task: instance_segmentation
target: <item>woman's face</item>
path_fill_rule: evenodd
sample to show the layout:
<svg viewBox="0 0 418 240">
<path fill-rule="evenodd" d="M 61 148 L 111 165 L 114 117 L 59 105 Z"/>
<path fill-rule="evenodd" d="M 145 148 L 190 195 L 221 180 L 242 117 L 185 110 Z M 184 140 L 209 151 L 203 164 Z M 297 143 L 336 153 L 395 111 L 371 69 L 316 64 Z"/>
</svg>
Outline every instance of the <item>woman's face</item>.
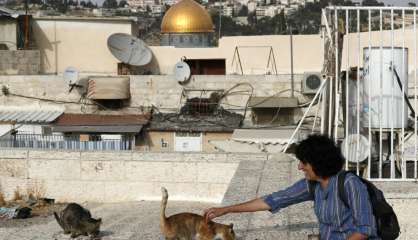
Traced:
<svg viewBox="0 0 418 240">
<path fill-rule="evenodd" d="M 319 178 L 314 172 L 312 168 L 311 164 L 307 163 L 303 163 L 302 161 L 299 161 L 298 167 L 298 171 L 299 170 L 303 171 L 306 179 L 309 180 L 317 181 Z"/>
</svg>

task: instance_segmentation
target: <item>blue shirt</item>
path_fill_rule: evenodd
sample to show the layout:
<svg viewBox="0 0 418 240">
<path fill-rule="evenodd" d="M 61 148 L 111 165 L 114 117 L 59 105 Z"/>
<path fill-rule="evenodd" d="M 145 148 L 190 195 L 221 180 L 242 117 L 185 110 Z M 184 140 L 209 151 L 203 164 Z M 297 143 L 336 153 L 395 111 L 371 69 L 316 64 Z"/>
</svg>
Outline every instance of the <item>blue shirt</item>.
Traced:
<svg viewBox="0 0 418 240">
<path fill-rule="evenodd" d="M 306 179 L 302 179 L 286 189 L 264 196 L 263 200 L 270 206 L 272 214 L 290 205 L 310 200 L 314 201 L 314 209 L 320 225 L 320 239 L 325 240 L 344 240 L 350 235 L 357 232 L 369 236 L 369 239 L 378 240 L 376 224 L 366 186 L 361 181 L 358 177 L 351 173 L 347 173 L 345 180 L 344 188 L 349 206 L 347 208 L 338 195 L 337 176 L 330 177 L 326 188 L 322 189 L 318 183 L 315 186 L 314 200 L 308 189 L 308 184 Z"/>
</svg>

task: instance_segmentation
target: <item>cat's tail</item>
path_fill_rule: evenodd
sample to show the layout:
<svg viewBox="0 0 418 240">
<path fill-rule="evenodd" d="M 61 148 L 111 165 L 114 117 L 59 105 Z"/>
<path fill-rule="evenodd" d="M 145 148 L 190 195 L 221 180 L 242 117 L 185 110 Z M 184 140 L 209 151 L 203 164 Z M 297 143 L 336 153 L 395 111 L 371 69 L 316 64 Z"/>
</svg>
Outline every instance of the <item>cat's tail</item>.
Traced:
<svg viewBox="0 0 418 240">
<path fill-rule="evenodd" d="M 167 226 L 167 222 L 166 215 L 165 213 L 168 199 L 168 192 L 166 188 L 162 187 L 161 188 L 162 195 L 161 210 L 160 217 L 160 221 L 161 231 L 162 229 L 163 233 Z"/>
<path fill-rule="evenodd" d="M 65 232 L 65 229 L 62 222 L 61 221 L 61 220 L 56 212 L 54 211 L 53 213 L 55 218 L 57 222 L 61 227 Z"/>
</svg>

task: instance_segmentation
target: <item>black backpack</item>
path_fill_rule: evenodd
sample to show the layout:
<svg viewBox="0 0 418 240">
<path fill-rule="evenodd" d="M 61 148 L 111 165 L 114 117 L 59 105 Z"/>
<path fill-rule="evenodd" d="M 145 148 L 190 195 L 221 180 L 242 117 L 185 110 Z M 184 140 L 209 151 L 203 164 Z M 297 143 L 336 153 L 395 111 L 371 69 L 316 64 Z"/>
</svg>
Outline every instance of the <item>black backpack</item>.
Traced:
<svg viewBox="0 0 418 240">
<path fill-rule="evenodd" d="M 366 185 L 367 189 L 370 199 L 372 207 L 373 213 L 375 217 L 377 228 L 377 233 L 379 237 L 383 240 L 393 240 L 397 238 L 400 233 L 400 229 L 396 214 L 391 206 L 389 205 L 384 197 L 383 192 L 379 189 L 372 183 L 364 178 L 360 177 L 353 173 L 355 175 Z M 347 208 L 349 208 L 349 206 L 346 194 L 344 190 L 344 184 L 346 175 L 349 171 L 342 171 L 337 174 L 338 188 L 338 195 Z M 312 181 L 309 181 L 309 191 L 312 196 L 313 197 L 316 182 Z"/>
</svg>

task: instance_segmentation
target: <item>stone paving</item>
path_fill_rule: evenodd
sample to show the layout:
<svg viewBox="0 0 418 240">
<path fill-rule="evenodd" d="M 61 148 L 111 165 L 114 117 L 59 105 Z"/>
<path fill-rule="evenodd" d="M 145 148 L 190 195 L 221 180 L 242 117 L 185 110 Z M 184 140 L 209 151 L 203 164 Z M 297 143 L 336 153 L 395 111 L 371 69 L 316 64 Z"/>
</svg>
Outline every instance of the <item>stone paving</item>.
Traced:
<svg viewBox="0 0 418 240">
<path fill-rule="evenodd" d="M 302 203 L 282 210 L 275 214 L 267 212 L 232 214 L 218 218 L 215 221 L 227 224 L 233 223 L 239 240 L 278 240 L 282 239 L 297 240 L 308 240 L 309 235 L 318 233 L 318 225 L 314 216 L 312 203 Z M 259 161 L 245 160 L 241 162 L 225 194 L 222 205 L 232 204 L 252 199 L 285 187 L 302 177 L 296 166 L 297 161 L 283 155 L 274 155 L 267 161 Z M 162 239 L 159 228 L 159 220 L 160 202 L 143 201 L 139 202 L 118 203 L 110 204 L 97 204 L 89 203 L 83 205 L 90 209 L 94 217 L 101 217 L 103 220 L 101 236 L 101 240 L 120 240 L 143 239 L 158 240 Z M 70 239 L 69 235 L 64 235 L 53 216 L 29 220 L 0 221 L 0 240 L 43 240 L 47 239 L 62 240 Z M 388 199 L 397 212 L 402 232 L 400 239 L 418 239 L 417 221 L 416 214 L 418 210 L 418 199 L 408 195 L 416 191 L 416 184 L 411 184 L 409 193 L 403 197 Z M 167 211 L 167 215 L 185 211 L 201 214 L 204 209 L 211 206 L 216 206 L 216 204 L 199 202 L 178 202 L 169 200 Z M 404 188 L 409 184 L 401 183 Z M 89 239 L 82 237 L 78 240 Z M 391 196 L 390 191 L 386 196 Z"/>
</svg>

